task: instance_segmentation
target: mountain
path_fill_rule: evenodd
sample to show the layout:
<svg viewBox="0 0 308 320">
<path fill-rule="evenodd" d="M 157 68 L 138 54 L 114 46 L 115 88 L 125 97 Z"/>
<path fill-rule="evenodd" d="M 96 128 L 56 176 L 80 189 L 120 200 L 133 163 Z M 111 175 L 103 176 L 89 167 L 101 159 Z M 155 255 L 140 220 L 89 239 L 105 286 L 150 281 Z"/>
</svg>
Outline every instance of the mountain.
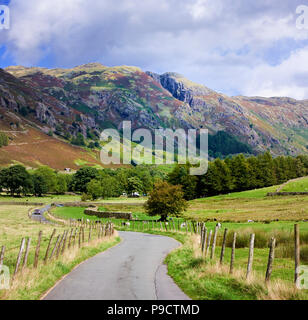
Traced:
<svg viewBox="0 0 308 320">
<path fill-rule="evenodd" d="M 195 127 L 206 127 L 213 133 L 220 131 L 225 131 L 237 137 L 242 141 L 248 143 L 255 150 L 261 152 L 269 148 L 275 154 L 288 154 L 307 153 L 308 149 L 308 100 L 300 101 L 288 98 L 234 97 L 230 97 L 216 92 L 204 86 L 192 82 L 177 73 L 166 73 L 162 75 L 155 74 L 151 72 L 146 73 L 157 81 L 177 99 L 188 104 L 194 117 L 192 122 Z"/>
<path fill-rule="evenodd" d="M 196 84 L 176 73 L 167 73 L 160 75 L 150 72 L 143 72 L 140 68 L 124 66 L 106 67 L 96 62 L 69 69 L 28 68 L 20 66 L 9 67 L 4 70 L 0 69 L 0 113 L 2 117 L 17 117 L 22 126 L 26 126 L 53 140 L 75 149 L 69 143 L 79 134 L 83 135 L 87 141 L 97 141 L 101 130 L 109 127 L 120 128 L 123 120 L 131 120 L 134 128 L 146 127 L 151 129 L 160 128 L 208 128 L 210 133 L 210 145 L 213 154 L 224 154 L 241 152 L 256 153 L 270 149 L 274 155 L 285 154 L 295 155 L 308 152 L 308 101 L 299 101 L 288 98 L 230 97 L 216 92 L 202 85 Z M 81 149 L 92 159 L 94 164 L 98 162 L 98 151 Z M 10 146 L 0 148 L 0 165 L 3 152 L 16 142 L 14 136 L 10 135 L 11 141 Z M 7 131 L 16 131 L 16 121 L 9 120 L 11 125 Z M 0 122 L 0 130 L 4 131 Z M 83 161 L 89 162 L 89 158 Z"/>
</svg>

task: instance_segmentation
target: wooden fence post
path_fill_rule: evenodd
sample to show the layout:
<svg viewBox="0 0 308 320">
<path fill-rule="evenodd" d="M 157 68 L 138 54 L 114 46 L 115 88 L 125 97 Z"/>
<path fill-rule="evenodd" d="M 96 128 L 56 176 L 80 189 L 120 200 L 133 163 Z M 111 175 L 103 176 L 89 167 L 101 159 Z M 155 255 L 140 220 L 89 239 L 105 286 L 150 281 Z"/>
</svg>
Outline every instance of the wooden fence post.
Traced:
<svg viewBox="0 0 308 320">
<path fill-rule="evenodd" d="M 31 241 L 31 237 L 28 238 L 28 239 L 25 253 L 22 267 L 22 271 L 27 265 L 28 258 L 30 247 Z"/>
<path fill-rule="evenodd" d="M 39 256 L 41 241 L 42 235 L 42 231 L 39 231 L 38 240 L 35 252 L 34 263 L 34 268 L 37 268 L 38 264 Z"/>
<path fill-rule="evenodd" d="M 201 246 L 202 254 L 204 257 L 206 245 L 207 239 L 207 228 L 203 227 L 202 236 L 202 244 Z"/>
<path fill-rule="evenodd" d="M 56 258 L 58 259 L 62 245 L 65 235 L 65 231 L 64 231 L 59 244 L 57 248 L 56 254 Z"/>
<path fill-rule="evenodd" d="M 56 232 L 56 229 L 54 229 L 49 240 L 48 246 L 46 252 L 44 259 L 44 262 L 46 265 L 48 257 L 50 249 L 51 244 L 54 236 Z"/>
<path fill-rule="evenodd" d="M 89 231 L 88 242 L 92 241 L 91 240 L 91 233 L 92 229 L 90 226 Z"/>
<path fill-rule="evenodd" d="M 294 226 L 294 232 L 295 250 L 295 271 L 294 280 L 295 284 L 297 284 L 299 275 L 300 257 L 300 233 L 299 226 L 300 225 L 296 224 Z"/>
<path fill-rule="evenodd" d="M 74 234 L 73 237 L 73 247 L 75 247 L 76 237 L 78 229 L 79 228 L 75 228 Z"/>
<path fill-rule="evenodd" d="M 65 236 L 64 237 L 63 244 L 61 252 L 61 255 L 63 255 L 65 251 L 67 239 L 67 236 L 69 231 L 65 231 Z"/>
<path fill-rule="evenodd" d="M 4 246 L 2 246 L 0 257 L 0 267 L 2 267 L 4 260 L 4 256 L 6 247 Z"/>
<path fill-rule="evenodd" d="M 222 265 L 223 263 L 225 251 L 226 246 L 227 234 L 228 230 L 229 229 L 225 228 L 223 239 L 222 247 L 221 249 L 220 264 Z"/>
<path fill-rule="evenodd" d="M 233 236 L 232 249 L 231 255 L 230 270 L 230 274 L 233 274 L 234 267 L 235 251 L 236 247 L 236 243 L 237 233 L 235 232 Z"/>
<path fill-rule="evenodd" d="M 56 241 L 56 242 L 52 251 L 49 259 L 51 260 L 53 257 L 58 247 L 58 244 L 60 239 L 60 235 L 58 235 Z"/>
<path fill-rule="evenodd" d="M 218 228 L 217 225 L 215 228 L 213 241 L 212 245 L 211 254 L 211 259 L 214 259 L 215 255 L 216 242 L 217 238 Z"/>
<path fill-rule="evenodd" d="M 78 240 L 78 246 L 80 249 L 81 245 L 81 231 L 82 227 L 80 227 L 79 231 L 78 235 L 79 233 Z"/>
<path fill-rule="evenodd" d="M 13 275 L 12 280 L 13 282 L 14 278 L 18 271 L 21 260 L 22 254 L 24 249 L 25 243 L 25 238 L 23 238 L 21 242 L 21 243 L 17 259 L 15 269 Z"/>
<path fill-rule="evenodd" d="M 212 236 L 212 230 L 210 230 L 209 233 L 206 246 L 206 250 L 205 257 L 209 256 L 208 255 L 210 245 Z"/>
<path fill-rule="evenodd" d="M 254 246 L 255 234 L 251 234 L 250 241 L 249 251 L 249 255 L 247 269 L 246 279 L 248 279 L 251 273 L 252 269 L 253 260 L 254 250 Z"/>
<path fill-rule="evenodd" d="M 269 282 L 272 272 L 272 268 L 274 257 L 276 241 L 275 237 L 271 238 L 269 254 L 267 268 L 265 280 L 267 282 Z"/>
<path fill-rule="evenodd" d="M 74 229 L 72 227 L 70 234 L 68 244 L 68 250 L 70 248 L 71 244 L 71 242 L 73 234 Z"/>
</svg>

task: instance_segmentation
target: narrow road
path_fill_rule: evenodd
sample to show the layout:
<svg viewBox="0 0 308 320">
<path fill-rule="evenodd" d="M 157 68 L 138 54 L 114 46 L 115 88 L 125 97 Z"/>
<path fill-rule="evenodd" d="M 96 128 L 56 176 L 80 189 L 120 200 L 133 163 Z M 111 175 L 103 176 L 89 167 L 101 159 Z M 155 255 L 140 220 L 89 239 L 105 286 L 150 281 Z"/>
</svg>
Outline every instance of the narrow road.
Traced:
<svg viewBox="0 0 308 320">
<path fill-rule="evenodd" d="M 167 268 L 163 265 L 163 261 L 168 253 L 180 246 L 180 243 L 173 239 L 162 236 L 130 232 L 119 232 L 123 241 L 118 245 L 90 259 L 83 263 L 75 269 L 52 289 L 44 298 L 44 300 L 189 300 L 189 298 L 184 294 L 167 274 Z"/>
</svg>

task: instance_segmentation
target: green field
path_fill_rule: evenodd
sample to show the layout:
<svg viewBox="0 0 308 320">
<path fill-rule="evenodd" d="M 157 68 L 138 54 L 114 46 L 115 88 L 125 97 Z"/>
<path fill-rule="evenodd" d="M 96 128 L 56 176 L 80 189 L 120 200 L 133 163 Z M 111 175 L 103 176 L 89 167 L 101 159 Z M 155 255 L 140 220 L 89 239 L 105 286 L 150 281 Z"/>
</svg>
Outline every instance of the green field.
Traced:
<svg viewBox="0 0 308 320">
<path fill-rule="evenodd" d="M 31 203 L 40 203 L 47 204 L 56 203 L 79 202 L 81 201 L 81 195 L 52 195 L 40 197 L 13 197 L 2 194 L 0 196 L 0 202 L 13 202 L 17 203 L 23 202 L 21 203 L 28 202 L 31 206 Z M 142 204 L 146 201 L 147 197 L 133 198 L 122 197 L 118 198 L 112 198 L 100 199 L 94 201 L 97 203 L 138 203 Z"/>
<path fill-rule="evenodd" d="M 281 191 L 282 192 L 308 192 L 308 177 L 307 177 L 300 179 L 296 181 L 289 182 Z"/>
</svg>

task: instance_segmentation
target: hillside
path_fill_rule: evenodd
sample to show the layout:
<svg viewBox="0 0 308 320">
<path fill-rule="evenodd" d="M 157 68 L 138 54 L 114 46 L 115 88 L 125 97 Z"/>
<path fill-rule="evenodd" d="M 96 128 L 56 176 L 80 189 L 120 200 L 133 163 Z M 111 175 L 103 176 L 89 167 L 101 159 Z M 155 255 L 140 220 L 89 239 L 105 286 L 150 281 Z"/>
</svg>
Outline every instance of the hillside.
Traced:
<svg viewBox="0 0 308 320">
<path fill-rule="evenodd" d="M 9 67 L 4 70 L 0 69 L 0 114 L 5 115 L 16 116 L 36 131 L 46 134 L 53 131 L 54 137 L 61 138 L 61 145 L 78 153 L 85 152 L 70 145 L 70 140 L 80 132 L 88 142 L 97 141 L 101 130 L 110 127 L 119 128 L 123 120 L 131 120 L 134 128 L 146 127 L 151 129 L 160 128 L 208 128 L 211 135 L 209 143 L 212 155 L 242 153 L 257 153 L 270 149 L 274 155 L 287 154 L 294 155 L 308 152 L 308 101 L 298 101 L 288 98 L 227 97 L 204 86 L 194 83 L 175 73 L 168 73 L 160 75 L 149 72 L 145 73 L 140 68 L 123 66 L 117 67 L 107 67 L 97 63 L 92 63 L 69 69 L 26 68 L 21 66 Z M 20 141 L 11 135 L 11 145 L 0 150 L 1 163 L 7 163 L 12 154 L 12 160 L 26 162 L 29 155 L 33 156 L 32 150 L 27 150 L 24 146 L 20 154 L 11 148 Z M 6 161 L 1 155 L 7 147 Z M 98 161 L 90 154 L 86 155 L 96 163 Z M 8 130 L 14 130 L 14 121 Z M 72 158 L 83 159 L 80 155 Z M 56 143 L 60 143 L 58 139 L 53 139 Z M 28 136 L 30 142 L 34 137 Z M 4 131 L 2 122 L 0 129 Z M 23 158 L 23 152 L 28 155 Z"/>
<path fill-rule="evenodd" d="M 9 138 L 10 142 L 8 146 L 0 148 L 0 167 L 14 164 L 21 163 L 28 167 L 33 168 L 43 165 L 47 165 L 55 169 L 63 171 L 65 168 L 78 169 L 82 165 L 87 164 L 93 166 L 100 165 L 98 154 L 97 152 L 90 152 L 76 146 L 73 146 L 59 139 L 47 135 L 32 124 L 17 116 L 9 111 L 2 113 L 3 110 L 0 110 L 0 132 L 4 132 Z"/>
</svg>

